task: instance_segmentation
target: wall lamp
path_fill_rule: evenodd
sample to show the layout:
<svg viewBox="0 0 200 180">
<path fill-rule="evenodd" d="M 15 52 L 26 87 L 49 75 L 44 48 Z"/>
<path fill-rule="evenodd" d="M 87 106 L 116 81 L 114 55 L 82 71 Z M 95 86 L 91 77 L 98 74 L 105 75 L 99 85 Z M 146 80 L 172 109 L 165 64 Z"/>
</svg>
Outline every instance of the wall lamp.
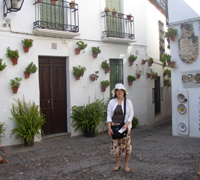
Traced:
<svg viewBox="0 0 200 180">
<path fill-rule="evenodd" d="M 12 12 L 16 12 L 20 10 L 21 10 L 24 0 L 4 0 L 4 17 L 6 17 L 8 13 Z"/>
</svg>

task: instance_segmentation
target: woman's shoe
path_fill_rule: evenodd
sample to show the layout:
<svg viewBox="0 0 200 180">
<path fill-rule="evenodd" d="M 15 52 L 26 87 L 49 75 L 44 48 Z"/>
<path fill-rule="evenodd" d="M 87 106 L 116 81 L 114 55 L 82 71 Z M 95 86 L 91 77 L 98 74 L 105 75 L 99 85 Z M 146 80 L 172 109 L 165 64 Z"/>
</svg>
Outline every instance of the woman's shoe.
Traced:
<svg viewBox="0 0 200 180">
<path fill-rule="evenodd" d="M 115 166 L 113 169 L 113 171 L 118 171 L 120 168 L 120 166 Z"/>
<path fill-rule="evenodd" d="M 130 172 L 130 168 L 129 167 L 125 167 L 125 172 L 128 173 Z"/>
<path fill-rule="evenodd" d="M 0 162 L 0 164 L 4 164 L 8 163 L 8 161 L 4 159 L 3 158 Z"/>
</svg>

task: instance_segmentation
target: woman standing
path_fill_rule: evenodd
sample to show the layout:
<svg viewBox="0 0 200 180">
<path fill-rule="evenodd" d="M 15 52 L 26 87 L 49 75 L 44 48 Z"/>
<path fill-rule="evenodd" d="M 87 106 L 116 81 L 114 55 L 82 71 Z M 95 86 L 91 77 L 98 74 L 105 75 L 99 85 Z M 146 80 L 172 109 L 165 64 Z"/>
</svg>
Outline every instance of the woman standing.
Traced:
<svg viewBox="0 0 200 180">
<path fill-rule="evenodd" d="M 112 169 L 117 172 L 120 168 L 120 155 L 125 157 L 125 172 L 129 173 L 130 169 L 129 164 L 130 156 L 132 153 L 131 139 L 130 135 L 132 126 L 132 121 L 134 114 L 133 106 L 131 101 L 128 99 L 126 99 L 126 94 L 128 94 L 123 84 L 119 83 L 118 83 L 112 91 L 112 93 L 114 97 L 115 98 L 109 101 L 107 112 L 108 133 L 108 135 L 112 138 L 113 132 L 111 126 L 115 126 L 120 124 L 124 122 L 125 124 L 122 128 L 128 129 L 128 133 L 126 137 L 119 139 L 112 139 L 112 146 L 111 144 L 110 154 L 116 156 L 116 166 Z M 125 114 L 125 119 L 124 116 L 124 112 Z M 126 109 L 125 113 L 124 109 Z"/>
</svg>

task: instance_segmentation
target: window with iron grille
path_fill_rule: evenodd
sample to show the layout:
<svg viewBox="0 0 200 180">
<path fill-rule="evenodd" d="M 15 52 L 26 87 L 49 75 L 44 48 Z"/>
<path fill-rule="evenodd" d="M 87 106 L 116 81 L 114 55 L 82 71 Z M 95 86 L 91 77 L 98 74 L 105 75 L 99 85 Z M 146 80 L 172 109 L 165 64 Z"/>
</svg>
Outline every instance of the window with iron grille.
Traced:
<svg viewBox="0 0 200 180">
<path fill-rule="evenodd" d="M 161 55 L 165 53 L 165 43 L 164 28 L 164 24 L 160 21 L 158 22 L 159 26 L 159 42 L 160 54 L 160 58 L 161 56 Z"/>
<path fill-rule="evenodd" d="M 64 0 L 56 0 L 56 3 L 54 4 L 51 3 L 51 0 L 44 0 L 41 2 L 37 1 L 34 3 L 35 7 L 35 17 L 34 28 L 49 29 L 53 30 L 68 31 L 73 32 L 77 32 L 79 31 L 78 12 L 78 3 L 77 5 L 76 3 L 74 8 L 70 7 L 70 3 Z"/>
<path fill-rule="evenodd" d="M 115 84 L 120 83 L 124 83 L 123 78 L 123 59 L 110 59 L 110 87 L 111 91 L 113 88 L 114 90 Z M 112 98 L 112 94 L 110 94 L 111 99 Z"/>
</svg>

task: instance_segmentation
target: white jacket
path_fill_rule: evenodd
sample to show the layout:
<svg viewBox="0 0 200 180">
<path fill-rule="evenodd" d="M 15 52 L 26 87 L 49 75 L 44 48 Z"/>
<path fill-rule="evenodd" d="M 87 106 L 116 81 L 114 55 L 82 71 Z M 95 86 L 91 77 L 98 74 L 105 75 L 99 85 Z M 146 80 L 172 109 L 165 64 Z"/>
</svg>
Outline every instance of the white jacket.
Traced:
<svg viewBox="0 0 200 180">
<path fill-rule="evenodd" d="M 127 122 L 131 122 L 130 123 L 128 127 L 129 131 L 132 127 L 132 120 L 134 116 L 134 112 L 133 107 L 131 100 L 127 99 L 126 100 L 126 114 L 124 122 L 126 124 Z M 111 99 L 109 102 L 107 110 L 107 119 L 106 123 L 111 122 L 112 122 L 112 118 L 114 114 L 115 108 L 117 107 L 118 103 L 118 102 L 116 98 L 115 99 Z M 123 99 L 121 106 L 122 106 L 122 110 L 124 114 L 124 100 Z"/>
</svg>

